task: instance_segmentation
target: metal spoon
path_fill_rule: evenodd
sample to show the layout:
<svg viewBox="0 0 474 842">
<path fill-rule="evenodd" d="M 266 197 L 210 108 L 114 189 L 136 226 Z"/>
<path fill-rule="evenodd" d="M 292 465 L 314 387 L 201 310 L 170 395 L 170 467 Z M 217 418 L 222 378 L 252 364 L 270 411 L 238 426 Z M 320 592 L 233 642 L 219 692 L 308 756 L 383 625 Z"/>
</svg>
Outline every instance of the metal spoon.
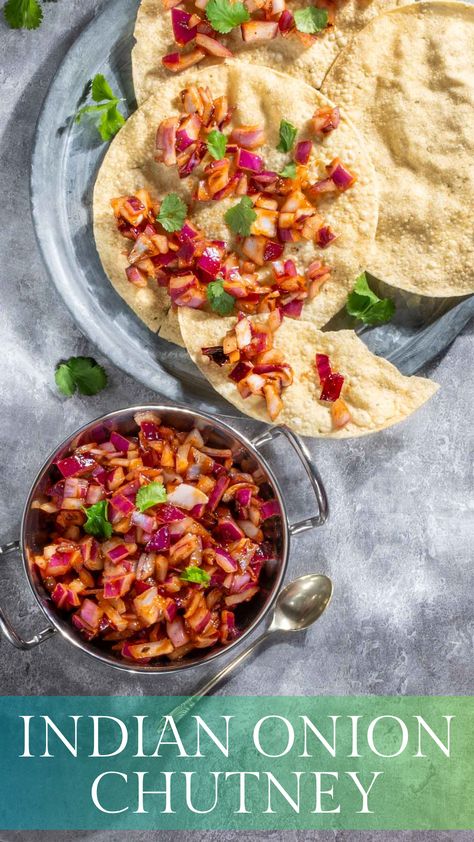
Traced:
<svg viewBox="0 0 474 842">
<path fill-rule="evenodd" d="M 265 632 L 261 635 L 246 649 L 229 662 L 226 666 L 205 684 L 192 696 L 178 706 L 169 715 L 177 722 L 183 718 L 200 700 L 212 690 L 233 670 L 244 662 L 256 649 L 264 641 L 276 633 L 303 631 L 316 622 L 326 609 L 332 597 L 333 587 L 331 580 L 323 574 L 307 574 L 289 583 L 280 593 L 273 611 L 271 623 Z"/>
</svg>

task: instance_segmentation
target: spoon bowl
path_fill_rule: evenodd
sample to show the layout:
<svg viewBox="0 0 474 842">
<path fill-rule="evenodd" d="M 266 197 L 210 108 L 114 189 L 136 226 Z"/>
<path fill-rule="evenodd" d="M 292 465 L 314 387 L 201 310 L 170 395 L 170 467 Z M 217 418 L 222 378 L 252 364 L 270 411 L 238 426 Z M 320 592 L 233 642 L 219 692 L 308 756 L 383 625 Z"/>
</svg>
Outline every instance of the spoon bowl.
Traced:
<svg viewBox="0 0 474 842">
<path fill-rule="evenodd" d="M 319 619 L 329 604 L 332 596 L 333 588 L 331 580 L 323 574 L 307 574 L 287 584 L 278 597 L 269 631 L 301 631 L 306 629 Z"/>
</svg>

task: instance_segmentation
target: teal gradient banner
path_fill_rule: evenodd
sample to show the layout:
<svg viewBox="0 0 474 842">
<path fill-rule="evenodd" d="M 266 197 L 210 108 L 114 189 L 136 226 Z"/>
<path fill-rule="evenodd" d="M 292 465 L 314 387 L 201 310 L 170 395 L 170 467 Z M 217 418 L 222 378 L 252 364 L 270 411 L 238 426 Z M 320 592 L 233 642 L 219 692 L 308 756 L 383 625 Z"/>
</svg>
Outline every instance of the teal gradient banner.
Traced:
<svg viewBox="0 0 474 842">
<path fill-rule="evenodd" d="M 142 697 L 0 697 L 0 829 L 115 829 L 119 830 L 286 829 L 474 829 L 474 706 L 472 697 L 206 697 L 185 718 L 171 712 L 185 699 L 157 696 Z"/>
</svg>

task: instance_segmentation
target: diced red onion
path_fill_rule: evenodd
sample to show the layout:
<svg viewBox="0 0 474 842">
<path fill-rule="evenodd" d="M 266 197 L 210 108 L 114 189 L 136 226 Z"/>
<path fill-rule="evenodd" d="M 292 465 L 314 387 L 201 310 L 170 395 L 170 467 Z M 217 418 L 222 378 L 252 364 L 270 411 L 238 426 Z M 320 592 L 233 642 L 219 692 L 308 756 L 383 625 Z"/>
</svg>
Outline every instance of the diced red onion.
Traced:
<svg viewBox="0 0 474 842">
<path fill-rule="evenodd" d="M 225 550 L 221 547 L 217 547 L 215 552 L 216 554 L 216 561 L 219 566 L 227 573 L 235 573 L 238 569 L 238 564 L 236 560 Z"/>
<path fill-rule="evenodd" d="M 281 511 L 279 503 L 276 499 L 265 501 L 260 510 L 262 521 L 264 521 L 275 516 L 281 516 Z"/>
<path fill-rule="evenodd" d="M 230 483 L 230 479 L 225 475 L 218 477 L 218 478 L 214 487 L 210 492 L 207 507 L 210 512 L 215 511 L 224 493 L 228 487 Z"/>
<path fill-rule="evenodd" d="M 223 58 L 231 58 L 233 55 L 231 51 L 215 38 L 213 38 L 206 34 L 202 33 L 198 33 L 196 36 L 196 44 L 211 55 Z"/>
<path fill-rule="evenodd" d="M 130 499 L 124 495 L 120 493 L 109 499 L 111 506 L 124 515 L 127 515 L 134 511 L 134 505 Z"/>
<path fill-rule="evenodd" d="M 239 169 L 249 171 L 257 174 L 262 172 L 264 164 L 263 159 L 259 156 L 245 149 L 239 149 L 237 155 L 236 164 Z"/>
<path fill-rule="evenodd" d="M 283 315 L 292 318 L 297 319 L 301 317 L 302 308 L 304 303 L 303 300 L 293 299 L 293 300 L 281 306 L 280 309 Z"/>
<path fill-rule="evenodd" d="M 264 261 L 271 261 L 278 260 L 282 255 L 284 250 L 284 246 L 280 243 L 269 240 L 268 241 L 265 246 L 264 257 Z"/>
<path fill-rule="evenodd" d="M 307 164 L 311 153 L 312 147 L 312 141 L 307 140 L 298 142 L 295 149 L 294 158 L 296 162 L 303 165 Z"/>
<path fill-rule="evenodd" d="M 223 541 L 230 542 L 237 540 L 239 540 L 244 537 L 244 533 L 231 517 L 220 517 L 215 531 Z"/>
<path fill-rule="evenodd" d="M 336 239 L 337 235 L 333 232 L 329 226 L 323 226 L 318 230 L 317 235 L 317 244 L 322 248 L 326 248 Z"/>
<path fill-rule="evenodd" d="M 173 8 L 171 11 L 171 18 L 174 37 L 176 42 L 181 45 L 184 45 L 195 38 L 197 31 L 197 26 L 189 28 L 189 22 L 192 15 L 181 9 Z"/>
<path fill-rule="evenodd" d="M 183 646 L 190 640 L 185 630 L 182 617 L 178 616 L 172 621 L 167 623 L 166 628 L 168 637 L 176 648 Z"/>
<path fill-rule="evenodd" d="M 252 371 L 253 367 L 251 363 L 246 361 L 240 360 L 236 365 L 229 374 L 229 378 L 235 382 L 239 382 L 243 379 Z"/>
<path fill-rule="evenodd" d="M 96 464 L 94 459 L 81 454 L 60 459 L 56 461 L 57 467 L 65 478 L 73 476 L 80 476 L 90 471 Z"/>
<path fill-rule="evenodd" d="M 179 509 L 174 506 L 167 504 L 159 506 L 158 516 L 160 521 L 166 523 L 171 523 L 179 521 L 185 519 L 186 515 Z"/>
<path fill-rule="evenodd" d="M 280 31 L 282 35 L 287 35 L 293 29 L 294 25 L 294 19 L 293 15 L 290 11 L 285 9 L 281 14 L 278 20 L 278 26 Z"/>
<path fill-rule="evenodd" d="M 248 600 L 252 599 L 254 595 L 258 592 L 259 588 L 258 586 L 251 586 L 251 587 L 238 594 L 233 594 L 225 597 L 225 601 L 226 605 L 233 606 Z"/>
<path fill-rule="evenodd" d="M 170 545 L 170 537 L 168 525 L 164 525 L 154 532 L 151 538 L 146 545 L 146 552 L 161 552 L 169 549 Z"/>
<path fill-rule="evenodd" d="M 143 532 L 151 533 L 155 529 L 156 521 L 154 517 L 145 513 L 135 510 L 132 515 L 131 520 L 132 524 L 139 527 L 145 531 Z"/>
</svg>

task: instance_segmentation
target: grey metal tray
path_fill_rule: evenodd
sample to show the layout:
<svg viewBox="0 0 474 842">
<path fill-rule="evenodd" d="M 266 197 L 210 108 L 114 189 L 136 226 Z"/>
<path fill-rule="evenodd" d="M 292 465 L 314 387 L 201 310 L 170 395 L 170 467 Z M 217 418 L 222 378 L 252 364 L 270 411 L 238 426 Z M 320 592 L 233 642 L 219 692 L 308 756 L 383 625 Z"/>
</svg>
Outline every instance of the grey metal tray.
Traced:
<svg viewBox="0 0 474 842">
<path fill-rule="evenodd" d="M 88 80 L 97 73 L 102 72 L 124 99 L 124 111 L 129 114 L 136 107 L 131 76 L 131 50 L 133 43 L 133 30 L 138 0 L 110 0 L 103 10 L 82 32 L 64 59 L 47 93 L 37 127 L 31 170 L 31 205 L 36 234 L 46 267 L 58 291 L 80 328 L 99 349 L 118 366 L 146 385 L 173 401 L 184 402 L 191 395 L 197 408 L 241 415 L 212 390 L 183 350 L 161 339 L 147 328 L 122 301 L 105 276 L 95 247 L 92 229 L 91 197 L 96 174 L 107 147 L 90 124 L 74 124 L 73 114 L 83 100 Z M 426 300 L 396 292 L 399 307 L 393 324 L 372 330 L 360 330 L 361 336 L 373 351 L 395 361 L 404 373 L 412 373 L 452 341 L 472 312 L 473 301 L 460 303 L 461 313 L 447 320 L 437 318 L 458 301 Z M 338 327 L 347 326 L 347 320 L 340 316 L 335 321 Z"/>
</svg>

